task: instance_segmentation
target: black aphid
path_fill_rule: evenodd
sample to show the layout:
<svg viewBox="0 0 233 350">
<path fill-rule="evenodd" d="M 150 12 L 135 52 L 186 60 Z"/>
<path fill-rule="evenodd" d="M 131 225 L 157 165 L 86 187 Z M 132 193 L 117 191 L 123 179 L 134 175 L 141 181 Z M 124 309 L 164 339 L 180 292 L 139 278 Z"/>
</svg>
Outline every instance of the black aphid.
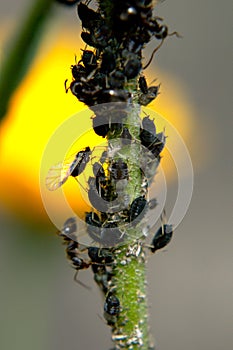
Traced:
<svg viewBox="0 0 233 350">
<path fill-rule="evenodd" d="M 171 240 L 173 234 L 173 230 L 172 225 L 164 224 L 157 230 L 157 231 L 154 236 L 151 243 L 151 252 L 154 253 L 158 250 L 164 248 Z"/>
</svg>

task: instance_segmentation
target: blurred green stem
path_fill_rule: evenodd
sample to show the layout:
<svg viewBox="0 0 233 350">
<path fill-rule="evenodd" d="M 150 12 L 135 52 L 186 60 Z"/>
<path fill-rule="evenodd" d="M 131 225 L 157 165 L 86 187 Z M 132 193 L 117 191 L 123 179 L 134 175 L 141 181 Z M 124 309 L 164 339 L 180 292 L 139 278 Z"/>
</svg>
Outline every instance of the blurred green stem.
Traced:
<svg viewBox="0 0 233 350">
<path fill-rule="evenodd" d="M 32 5 L 25 17 L 19 25 L 19 28 L 15 28 L 14 36 L 11 40 L 10 45 L 7 43 L 8 47 L 7 52 L 4 52 L 4 59 L 1 64 L 0 77 L 0 120 L 3 118 L 7 111 L 11 96 L 27 72 L 36 53 L 39 42 L 43 33 L 44 26 L 47 20 L 51 15 L 51 11 L 53 0 L 36 0 L 32 1 Z"/>
</svg>

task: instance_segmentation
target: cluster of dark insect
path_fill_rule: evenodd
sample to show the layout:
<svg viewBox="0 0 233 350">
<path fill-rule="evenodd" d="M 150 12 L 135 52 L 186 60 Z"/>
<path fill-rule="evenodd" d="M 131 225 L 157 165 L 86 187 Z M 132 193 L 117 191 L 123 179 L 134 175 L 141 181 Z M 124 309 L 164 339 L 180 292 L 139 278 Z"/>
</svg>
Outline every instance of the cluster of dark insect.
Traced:
<svg viewBox="0 0 233 350">
<path fill-rule="evenodd" d="M 159 93 L 160 85 L 149 86 L 143 73 L 152 61 L 154 55 L 161 46 L 167 36 L 178 35 L 177 31 L 169 34 L 167 25 L 162 24 L 162 19 L 154 15 L 152 0 L 125 0 L 99 1 L 99 6 L 95 10 L 89 7 L 90 1 L 74 1 L 56 0 L 68 5 L 77 4 L 77 11 L 82 27 L 81 37 L 85 44 L 80 60 L 71 66 L 72 80 L 69 85 L 66 79 L 65 84 L 66 93 L 70 90 L 77 99 L 87 105 L 94 113 L 92 120 L 94 132 L 109 142 L 101 154 L 98 161 L 92 162 L 96 158 L 89 146 L 79 152 L 70 160 L 62 164 L 62 173 L 60 164 L 51 168 L 47 177 L 46 183 L 49 190 L 54 190 L 63 185 L 70 176 L 79 181 L 79 177 L 91 162 L 93 176 L 89 176 L 86 190 L 90 206 L 93 210 L 85 213 L 85 219 L 86 233 L 92 242 L 89 246 L 79 243 L 77 222 L 75 218 L 67 219 L 59 234 L 62 238 L 66 248 L 67 257 L 76 271 L 91 267 L 96 282 L 105 296 L 104 309 L 104 317 L 106 321 L 113 329 L 113 337 L 117 342 L 119 348 L 125 344 L 124 336 L 114 332 L 114 328 L 118 321 L 122 308 L 120 301 L 115 292 L 114 275 L 115 257 L 119 246 L 127 243 L 129 238 L 127 231 L 144 224 L 151 233 L 152 229 L 145 225 L 147 212 L 153 210 L 157 204 L 157 200 L 148 198 L 148 188 L 152 182 L 157 168 L 161 159 L 160 155 L 165 145 L 166 139 L 164 131 L 157 133 L 154 121 L 147 115 L 140 119 L 138 136 L 132 135 L 128 119 L 130 107 L 135 104 L 142 106 L 146 106 L 156 98 Z M 137 196 L 130 195 L 126 189 L 131 180 L 132 166 L 123 149 L 128 149 L 134 145 L 140 146 L 140 157 L 136 160 L 140 173 L 141 184 Z M 147 247 L 152 253 L 166 246 L 171 240 L 173 231 L 171 225 L 166 224 L 165 211 L 161 216 L 162 225 L 154 235 L 152 241 Z M 154 38 L 159 42 L 147 63 L 143 66 L 143 58 L 142 51 L 147 43 Z M 134 241 L 142 240 L 147 234 L 141 229 L 141 236 L 133 237 Z M 138 255 L 143 244 L 134 255 Z"/>
<path fill-rule="evenodd" d="M 95 11 L 82 2 L 79 2 L 77 9 L 83 30 L 81 36 L 84 42 L 90 47 L 95 48 L 91 50 L 84 49 L 81 60 L 71 67 L 73 80 L 68 88 L 66 80 L 66 91 L 70 90 L 79 100 L 90 106 L 103 103 L 114 102 L 137 102 L 144 106 L 148 105 L 152 101 L 156 98 L 159 92 L 159 85 L 148 87 L 146 80 L 144 76 L 140 76 L 138 84 L 139 88 L 138 93 L 134 96 L 128 91 L 125 88 L 127 81 L 134 79 L 145 69 L 149 66 L 155 53 L 161 46 L 165 38 L 169 35 L 178 35 L 177 31 L 169 34 L 167 26 L 160 23 L 162 19 L 153 15 L 152 6 L 152 1 L 112 1 L 111 8 L 101 8 L 97 11 Z M 149 41 L 155 37 L 160 42 L 153 52 L 150 59 L 146 65 L 142 68 L 142 50 Z M 111 22 L 107 21 L 107 16 L 111 12 Z"/>
</svg>

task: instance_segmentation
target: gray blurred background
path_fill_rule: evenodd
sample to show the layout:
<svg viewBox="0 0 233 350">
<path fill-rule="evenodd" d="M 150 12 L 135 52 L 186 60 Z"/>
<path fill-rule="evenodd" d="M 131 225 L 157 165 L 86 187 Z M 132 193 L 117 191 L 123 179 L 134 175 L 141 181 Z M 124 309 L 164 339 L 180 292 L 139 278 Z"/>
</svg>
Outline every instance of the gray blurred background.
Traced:
<svg viewBox="0 0 233 350">
<path fill-rule="evenodd" d="M 196 119 L 197 128 L 192 138 L 192 143 L 201 144 L 201 148 L 190 146 L 194 169 L 195 179 L 193 197 L 187 214 L 177 230 L 174 238 L 166 251 L 151 257 L 148 264 L 149 297 L 151 331 L 159 350 L 231 350 L 233 345 L 233 299 L 232 252 L 233 248 L 232 195 L 232 128 L 232 58 L 233 4 L 231 0 L 220 1 L 214 0 L 197 1 L 185 0 L 167 1 L 159 5 L 158 12 L 172 30 L 176 30 L 184 36 L 182 40 L 169 40 L 160 51 L 156 63 L 160 68 L 181 80 L 197 112 Z M 89 291 L 73 282 L 73 271 L 65 261 L 63 248 L 56 236 L 30 231 L 26 224 L 20 222 L 2 207 L 1 212 L 0 277 L 0 349 L 5 350 L 40 350 L 89 349 L 106 350 L 111 347 L 110 332 L 102 317 L 102 300 L 89 271 L 80 273 L 81 280 L 93 288 Z M 31 1 L 27 0 L 1 0 L 0 9 L 0 20 L 18 21 Z M 61 6 L 56 15 L 62 17 L 65 27 L 77 23 L 74 9 L 65 10 Z M 199 160 L 204 156 L 205 162 L 200 165 Z"/>
</svg>

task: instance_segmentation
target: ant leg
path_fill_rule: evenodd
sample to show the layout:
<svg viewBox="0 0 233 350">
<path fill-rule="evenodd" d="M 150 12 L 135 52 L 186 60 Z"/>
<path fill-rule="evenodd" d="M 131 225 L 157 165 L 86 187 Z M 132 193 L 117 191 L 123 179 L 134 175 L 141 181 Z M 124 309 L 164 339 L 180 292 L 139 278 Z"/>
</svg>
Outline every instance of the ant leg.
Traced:
<svg viewBox="0 0 233 350">
<path fill-rule="evenodd" d="M 68 91 L 70 88 L 69 86 L 67 89 L 67 85 L 68 79 L 66 79 L 64 83 L 65 88 L 65 92 L 68 93 Z"/>
<path fill-rule="evenodd" d="M 83 189 L 86 193 L 87 191 L 85 187 L 84 189 L 84 187 L 76 177 L 74 177 L 74 178 Z"/>
<path fill-rule="evenodd" d="M 78 271 L 77 269 L 74 276 L 74 281 L 79 284 L 85 288 L 89 290 L 91 290 L 91 287 L 88 286 L 79 280 L 77 279 Z"/>
<path fill-rule="evenodd" d="M 147 64 L 143 67 L 142 68 L 144 71 L 147 67 L 148 69 L 148 67 L 152 61 L 155 53 L 157 52 L 162 45 L 164 41 L 164 38 L 159 45 L 154 49 L 149 60 Z"/>
<path fill-rule="evenodd" d="M 167 35 L 169 36 L 173 36 L 174 35 L 178 38 L 183 38 L 182 34 L 181 36 L 177 31 L 175 31 Z"/>
</svg>

